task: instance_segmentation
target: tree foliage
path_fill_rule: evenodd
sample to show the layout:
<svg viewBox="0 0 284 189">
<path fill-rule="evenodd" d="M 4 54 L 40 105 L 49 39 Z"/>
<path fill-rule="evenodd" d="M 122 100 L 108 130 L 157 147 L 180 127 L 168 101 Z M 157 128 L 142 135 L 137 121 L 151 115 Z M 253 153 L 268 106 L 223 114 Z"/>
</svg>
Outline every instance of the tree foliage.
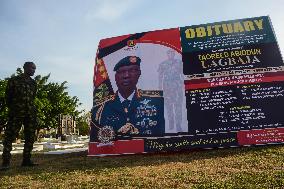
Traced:
<svg viewBox="0 0 284 189">
<path fill-rule="evenodd" d="M 8 109 L 6 105 L 5 104 L 5 91 L 7 84 L 7 79 L 2 79 L 4 80 L 0 80 L 0 134 L 2 130 L 7 122 Z"/>
<path fill-rule="evenodd" d="M 88 135 L 90 130 L 90 126 L 89 126 L 91 118 L 91 112 L 82 112 L 76 121 L 76 125 L 77 129 L 79 129 L 80 136 L 81 135 Z"/>
<path fill-rule="evenodd" d="M 59 114 L 68 114 L 76 117 L 75 119 L 79 118 L 81 112 L 77 110 L 81 104 L 79 101 L 78 97 L 74 96 L 70 96 L 67 91 L 66 81 L 61 83 L 53 82 L 48 81 L 50 77 L 50 73 L 49 75 L 43 76 L 39 75 L 35 76 L 35 80 L 37 83 L 37 95 L 35 101 L 35 105 L 37 109 L 37 119 L 38 129 L 43 128 L 57 128 L 59 125 Z M 7 83 L 8 78 L 0 80 L 0 106 L 1 104 L 0 116 L 1 120 L 0 124 L 3 125 L 7 122 L 7 107 L 4 102 L 5 90 Z M 14 75 L 22 74 L 22 71 L 19 67 Z"/>
<path fill-rule="evenodd" d="M 66 92 L 67 88 L 66 86 L 67 82 L 60 83 L 48 82 L 50 74 L 43 77 L 39 75 L 35 77 L 35 79 L 38 85 L 37 98 L 36 96 L 35 103 L 37 108 L 38 114 L 38 123 L 41 128 L 56 128 L 59 124 L 59 115 L 62 114 L 66 115 L 67 114 L 78 117 L 80 113 L 77 109 L 80 104 L 79 100 L 76 96 L 72 97 Z"/>
</svg>

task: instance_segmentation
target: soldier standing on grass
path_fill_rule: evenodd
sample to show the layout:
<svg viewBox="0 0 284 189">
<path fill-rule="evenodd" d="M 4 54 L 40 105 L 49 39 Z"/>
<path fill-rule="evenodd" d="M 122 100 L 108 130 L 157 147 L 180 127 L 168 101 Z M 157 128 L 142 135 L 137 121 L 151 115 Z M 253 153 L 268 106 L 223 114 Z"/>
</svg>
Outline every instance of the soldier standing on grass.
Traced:
<svg viewBox="0 0 284 189">
<path fill-rule="evenodd" d="M 3 143 L 4 148 L 3 149 L 2 160 L 3 158 L 2 168 L 0 169 L 5 170 L 10 168 L 11 153 L 12 147 L 12 143 L 18 135 L 22 125 L 24 125 L 24 137 L 25 141 L 23 153 L 23 159 L 22 166 L 33 166 L 38 165 L 31 162 L 31 153 L 35 139 L 36 121 L 36 111 L 34 103 L 37 88 L 35 80 L 30 77 L 34 75 L 36 68 L 35 64 L 32 62 L 25 62 L 24 67 L 24 73 L 14 77 L 10 78 L 8 82 L 5 95 L 8 108 L 8 122 L 5 133 Z"/>
</svg>

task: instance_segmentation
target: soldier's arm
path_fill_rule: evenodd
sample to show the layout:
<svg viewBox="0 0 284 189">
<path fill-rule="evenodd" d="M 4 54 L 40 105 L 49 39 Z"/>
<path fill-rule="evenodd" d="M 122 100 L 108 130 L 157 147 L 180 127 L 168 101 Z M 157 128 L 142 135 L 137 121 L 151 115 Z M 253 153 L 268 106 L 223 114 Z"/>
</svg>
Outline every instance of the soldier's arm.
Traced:
<svg viewBox="0 0 284 189">
<path fill-rule="evenodd" d="M 12 103 L 13 93 L 13 83 L 11 79 L 9 79 L 7 84 L 5 94 L 5 98 L 7 106 L 10 107 L 11 103 Z"/>
<path fill-rule="evenodd" d="M 158 89 L 162 90 L 163 84 L 163 74 L 164 76 L 162 65 L 160 65 L 158 69 L 158 74 L 159 72 L 158 79 L 158 86 L 159 84 Z"/>
<path fill-rule="evenodd" d="M 36 97 L 38 91 L 38 87 L 36 81 L 34 81 L 35 85 L 35 89 L 34 96 Z"/>
<path fill-rule="evenodd" d="M 185 79 L 183 77 L 183 63 L 180 59 L 178 63 L 179 76 L 181 80 Z"/>
</svg>

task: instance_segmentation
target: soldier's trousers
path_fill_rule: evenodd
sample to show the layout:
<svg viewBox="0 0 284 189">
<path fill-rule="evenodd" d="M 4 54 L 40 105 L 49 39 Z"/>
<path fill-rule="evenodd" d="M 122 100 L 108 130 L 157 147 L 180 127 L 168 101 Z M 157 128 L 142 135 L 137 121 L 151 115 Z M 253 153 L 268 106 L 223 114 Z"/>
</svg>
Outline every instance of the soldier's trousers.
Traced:
<svg viewBox="0 0 284 189">
<path fill-rule="evenodd" d="M 167 112 L 167 114 L 169 122 L 169 128 L 172 129 L 175 127 L 178 129 L 181 129 L 182 117 L 182 103 L 183 99 L 181 95 L 183 94 L 181 92 L 179 96 L 178 94 L 175 98 L 166 96 L 164 97 L 165 101 L 165 105 Z"/>
<path fill-rule="evenodd" d="M 9 162 L 11 158 L 12 142 L 18 137 L 20 129 L 21 129 L 22 125 L 24 125 L 24 137 L 25 141 L 23 153 L 23 159 L 25 160 L 29 160 L 31 156 L 31 153 L 35 139 L 35 135 L 36 121 L 35 117 L 31 115 L 32 116 L 20 117 L 9 117 L 8 123 L 5 131 L 3 145 L 3 153 L 2 155 L 3 161 Z"/>
</svg>

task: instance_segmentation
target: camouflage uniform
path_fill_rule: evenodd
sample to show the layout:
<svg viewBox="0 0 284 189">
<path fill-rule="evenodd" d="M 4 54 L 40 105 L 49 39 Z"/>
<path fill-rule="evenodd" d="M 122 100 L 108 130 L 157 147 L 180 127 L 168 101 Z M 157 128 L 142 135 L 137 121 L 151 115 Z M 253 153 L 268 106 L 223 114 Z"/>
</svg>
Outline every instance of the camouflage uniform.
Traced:
<svg viewBox="0 0 284 189">
<path fill-rule="evenodd" d="M 169 122 L 169 128 L 172 129 L 176 126 L 177 130 L 180 131 L 182 130 L 181 126 L 182 116 L 182 111 L 183 93 L 182 89 L 183 85 L 182 76 L 182 63 L 179 59 L 176 59 L 172 60 L 167 60 L 163 62 L 159 65 L 158 71 L 159 75 L 159 89 L 163 89 L 164 95 L 165 105 Z"/>
<path fill-rule="evenodd" d="M 9 115 L 7 127 L 5 133 L 3 144 L 4 145 L 2 157 L 3 159 L 3 164 L 5 163 L 9 164 L 11 157 L 10 151 L 12 150 L 12 143 L 18 136 L 20 130 L 22 125 L 24 125 L 24 133 L 25 143 L 23 153 L 23 161 L 30 161 L 31 153 L 35 139 L 36 119 L 36 113 L 34 104 L 34 100 L 36 95 L 36 82 L 30 77 L 23 74 L 11 78 L 8 82 L 6 90 L 6 102 L 8 106 L 9 110 L 8 117 Z"/>
</svg>

